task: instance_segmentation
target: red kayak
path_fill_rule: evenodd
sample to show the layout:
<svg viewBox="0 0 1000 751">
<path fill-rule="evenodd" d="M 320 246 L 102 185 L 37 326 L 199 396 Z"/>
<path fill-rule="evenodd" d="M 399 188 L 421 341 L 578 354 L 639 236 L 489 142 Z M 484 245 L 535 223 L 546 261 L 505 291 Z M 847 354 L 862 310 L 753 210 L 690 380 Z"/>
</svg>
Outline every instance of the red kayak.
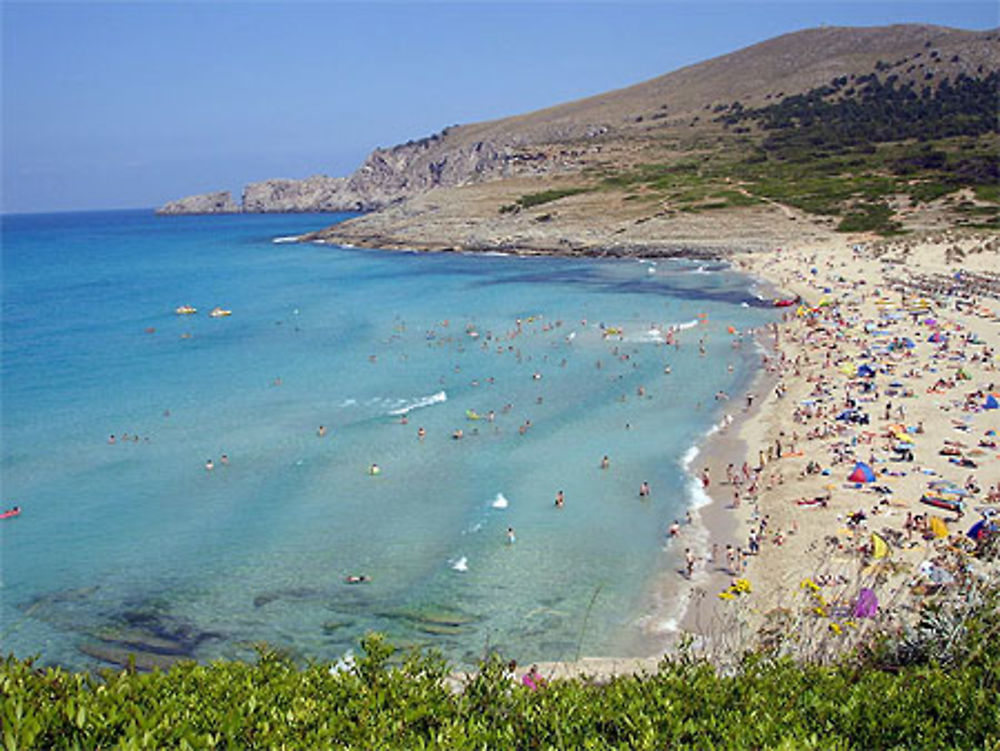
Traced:
<svg viewBox="0 0 1000 751">
<path fill-rule="evenodd" d="M 0 514 L 0 519 L 11 518 L 20 515 L 21 511 L 20 507 L 16 506 Z"/>
</svg>

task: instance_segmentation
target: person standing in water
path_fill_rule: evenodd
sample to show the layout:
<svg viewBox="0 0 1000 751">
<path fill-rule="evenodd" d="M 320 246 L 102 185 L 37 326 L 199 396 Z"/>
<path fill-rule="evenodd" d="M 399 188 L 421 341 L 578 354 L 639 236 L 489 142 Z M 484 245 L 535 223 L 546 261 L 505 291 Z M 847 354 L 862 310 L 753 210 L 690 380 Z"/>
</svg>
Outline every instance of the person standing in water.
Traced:
<svg viewBox="0 0 1000 751">
<path fill-rule="evenodd" d="M 564 494 L 562 490 L 559 490 L 556 495 L 555 500 L 555 507 L 561 509 L 564 507 Z"/>
<path fill-rule="evenodd" d="M 508 544 L 513 544 L 516 539 L 514 529 L 511 527 L 507 527 L 507 540 Z"/>
</svg>

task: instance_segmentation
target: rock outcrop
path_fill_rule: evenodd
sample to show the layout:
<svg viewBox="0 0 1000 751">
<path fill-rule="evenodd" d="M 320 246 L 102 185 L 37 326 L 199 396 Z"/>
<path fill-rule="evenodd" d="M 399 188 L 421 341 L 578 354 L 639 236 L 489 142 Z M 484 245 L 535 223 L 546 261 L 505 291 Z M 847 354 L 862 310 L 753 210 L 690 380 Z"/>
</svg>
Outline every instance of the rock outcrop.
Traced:
<svg viewBox="0 0 1000 751">
<path fill-rule="evenodd" d="M 156 212 L 159 214 L 221 214 L 238 213 L 242 210 L 232 199 L 230 191 L 219 191 L 210 193 L 191 196 L 167 203 Z"/>
<path fill-rule="evenodd" d="M 316 175 L 302 180 L 286 179 L 274 179 L 248 184 L 243 193 L 243 211 L 252 213 L 267 212 L 298 212 L 352 210 L 357 208 L 351 200 L 344 195 L 348 178 L 337 178 L 320 175 Z"/>
</svg>

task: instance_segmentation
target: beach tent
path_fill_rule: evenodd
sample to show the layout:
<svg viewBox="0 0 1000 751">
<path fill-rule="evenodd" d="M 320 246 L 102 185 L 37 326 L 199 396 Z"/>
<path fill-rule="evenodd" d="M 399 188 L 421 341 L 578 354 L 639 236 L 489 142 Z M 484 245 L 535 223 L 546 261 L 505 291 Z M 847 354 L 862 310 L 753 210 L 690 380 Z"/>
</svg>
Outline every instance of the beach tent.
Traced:
<svg viewBox="0 0 1000 751">
<path fill-rule="evenodd" d="M 933 343 L 940 343 L 946 341 L 946 337 L 939 331 L 935 331 L 928 339 L 927 341 Z"/>
<path fill-rule="evenodd" d="M 987 397 L 983 405 L 983 409 L 997 409 L 1000 404 L 998 404 L 998 401 L 995 396 L 991 392 Z"/>
<path fill-rule="evenodd" d="M 870 365 L 866 364 L 862 364 L 857 370 L 857 375 L 861 377 L 865 377 L 870 378 L 875 377 L 876 372 Z"/>
<path fill-rule="evenodd" d="M 848 481 L 858 483 L 867 483 L 875 481 L 876 477 L 875 474 L 869 465 L 863 462 L 857 462 L 854 469 L 848 477 Z"/>
</svg>

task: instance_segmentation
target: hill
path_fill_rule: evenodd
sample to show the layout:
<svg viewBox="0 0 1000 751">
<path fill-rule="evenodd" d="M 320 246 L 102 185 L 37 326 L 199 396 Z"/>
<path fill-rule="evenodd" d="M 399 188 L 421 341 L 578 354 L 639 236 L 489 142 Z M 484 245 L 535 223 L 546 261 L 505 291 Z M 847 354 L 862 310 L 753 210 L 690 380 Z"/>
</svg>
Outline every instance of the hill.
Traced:
<svg viewBox="0 0 1000 751">
<path fill-rule="evenodd" d="M 963 223 L 984 226 L 996 225 L 998 73 L 1000 69 L 1000 31 L 973 32 L 930 26 L 906 25 L 872 28 L 818 28 L 792 33 L 620 90 L 518 116 L 449 128 L 427 138 L 373 151 L 350 177 L 266 181 L 246 186 L 239 211 L 379 210 L 394 205 L 396 212 L 373 214 L 345 228 L 353 240 L 440 247 L 468 246 L 461 236 L 429 225 L 415 231 L 413 217 L 439 213 L 448 225 L 479 218 L 501 225 L 481 240 L 488 247 L 504 245 L 508 236 L 528 233 L 521 212 L 558 201 L 561 212 L 537 211 L 550 231 L 573 206 L 627 222 L 607 232 L 630 235 L 627 223 L 723 209 L 793 212 L 833 217 L 818 226 L 889 231 L 911 224 Z M 162 213 L 210 212 L 228 204 L 216 194 L 167 204 Z M 579 228 L 568 226 L 566 232 L 579 237 Z"/>
</svg>

